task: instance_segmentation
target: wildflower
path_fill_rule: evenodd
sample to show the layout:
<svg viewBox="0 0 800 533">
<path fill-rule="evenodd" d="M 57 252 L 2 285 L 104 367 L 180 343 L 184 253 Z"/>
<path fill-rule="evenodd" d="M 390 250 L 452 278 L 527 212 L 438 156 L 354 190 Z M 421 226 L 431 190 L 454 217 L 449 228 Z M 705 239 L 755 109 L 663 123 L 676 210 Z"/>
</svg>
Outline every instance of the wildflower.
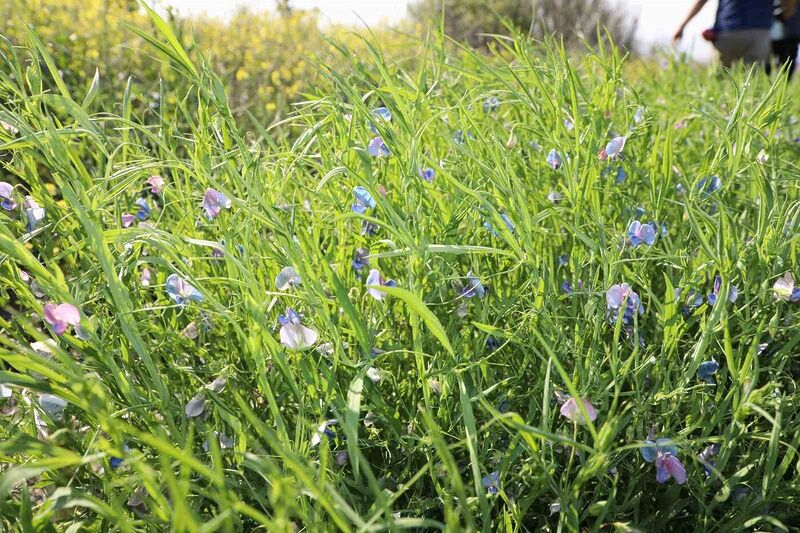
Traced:
<svg viewBox="0 0 800 533">
<path fill-rule="evenodd" d="M 697 186 L 697 190 L 702 192 L 704 196 L 708 196 L 718 190 L 722 187 L 722 183 L 721 179 L 717 176 L 713 176 L 711 177 L 705 177 L 701 179 Z"/>
<path fill-rule="evenodd" d="M 548 193 L 547 198 L 549 202 L 554 203 L 554 204 L 559 202 L 564 199 L 563 194 L 559 193 L 561 192 L 552 191 Z"/>
<path fill-rule="evenodd" d="M 485 289 L 479 279 L 472 274 L 472 270 L 467 273 L 467 282 L 461 291 L 461 296 L 465 298 L 471 298 L 475 296 L 482 298 L 485 296 Z"/>
<path fill-rule="evenodd" d="M 640 244 L 644 244 L 648 246 L 652 246 L 656 239 L 656 232 L 654 226 L 648 223 L 642 224 L 638 220 L 634 220 L 628 227 L 628 236 L 632 245 L 637 248 Z"/>
<path fill-rule="evenodd" d="M 234 444 L 234 440 L 226 435 L 220 432 L 214 431 L 214 434 L 219 444 L 220 449 L 229 449 L 233 448 Z M 206 440 L 203 444 L 203 450 L 206 452 L 210 451 L 211 447 L 211 444 L 209 440 Z"/>
<path fill-rule="evenodd" d="M 495 471 L 482 478 L 481 482 L 483 487 L 485 488 L 488 494 L 497 494 L 499 491 L 499 472 Z"/>
<path fill-rule="evenodd" d="M 626 283 L 622 283 L 613 286 L 608 289 L 606 296 L 608 308 L 611 312 L 611 318 L 612 322 L 616 322 L 623 303 L 626 302 L 622 320 L 624 324 L 630 324 L 637 313 L 642 314 L 644 310 L 637 293 Z"/>
<path fill-rule="evenodd" d="M 145 198 L 136 198 L 135 203 L 139 208 L 136 214 L 136 218 L 137 218 L 141 221 L 143 221 L 150 217 L 151 209 Z"/>
<path fill-rule="evenodd" d="M 368 289 L 368 293 L 377 300 L 382 301 L 385 296 L 384 292 L 374 287 L 384 286 L 391 287 L 397 287 L 397 283 L 392 279 L 384 281 L 380 273 L 377 269 L 371 269 L 366 280 L 366 285 Z"/>
<path fill-rule="evenodd" d="M 111 456 L 109 459 L 109 464 L 112 469 L 116 469 L 120 467 L 124 462 L 124 458 L 115 456 Z M 126 455 L 130 453 L 130 449 L 127 444 L 123 444 L 121 451 Z"/>
<path fill-rule="evenodd" d="M 615 159 L 619 157 L 625 145 L 626 137 L 615 137 L 608 143 L 604 149 L 600 151 L 598 158 L 601 160 L 611 159 Z"/>
<path fill-rule="evenodd" d="M 713 306 L 716 303 L 719 292 L 721 288 L 722 279 L 718 274 L 715 278 L 713 288 L 713 292 L 708 295 L 707 297 L 709 305 Z M 737 287 L 732 285 L 729 290 L 728 299 L 730 303 L 734 303 L 738 298 L 739 292 Z"/>
<path fill-rule="evenodd" d="M 191 340 L 196 340 L 199 336 L 199 330 L 196 322 L 192 321 L 181 331 L 181 336 L 185 338 Z"/>
<path fill-rule="evenodd" d="M 550 504 L 548 508 L 549 512 L 549 516 L 551 516 L 554 514 L 560 513 L 561 509 L 561 506 L 559 502 L 554 502 Z"/>
<path fill-rule="evenodd" d="M 712 469 L 715 465 L 714 457 L 718 454 L 721 448 L 721 445 L 717 443 L 708 446 L 698 455 L 698 459 L 702 464 L 706 474 L 709 477 L 712 473 Z"/>
<path fill-rule="evenodd" d="M 60 418 L 68 403 L 60 397 L 49 394 L 41 394 L 39 397 L 39 404 L 43 411 L 53 418 Z"/>
<path fill-rule="evenodd" d="M 390 151 L 389 149 L 381 137 L 374 137 L 370 142 L 367 149 L 369 154 L 374 157 L 386 157 L 390 155 Z"/>
<path fill-rule="evenodd" d="M 375 119 L 381 121 L 385 122 L 389 122 L 393 119 L 390 110 L 385 107 L 379 107 L 374 109 L 373 109 L 371 113 Z M 375 123 L 369 122 L 370 130 L 377 135 L 379 132 L 377 127 Z"/>
<path fill-rule="evenodd" d="M 312 437 L 310 443 L 312 447 L 316 447 L 321 441 L 323 436 L 326 436 L 330 439 L 334 438 L 335 434 L 330 428 L 330 426 L 335 425 L 338 421 L 335 419 L 331 419 L 323 422 L 320 424 Z"/>
<path fill-rule="evenodd" d="M 171 274 L 166 281 L 166 292 L 179 306 L 184 306 L 191 301 L 195 301 L 199 302 L 203 300 L 203 295 L 193 286 L 184 279 L 176 274 Z"/>
<path fill-rule="evenodd" d="M 645 111 L 643 107 L 638 107 L 635 112 L 633 118 L 634 123 L 637 124 L 641 123 L 644 119 L 644 111 Z"/>
<path fill-rule="evenodd" d="M 27 228 L 29 232 L 32 232 L 45 217 L 45 210 L 39 206 L 39 205 L 31 196 L 27 196 L 23 201 L 22 208 L 24 209 L 27 219 Z"/>
<path fill-rule="evenodd" d="M 569 295 L 573 293 L 573 289 L 572 285 L 570 281 L 564 281 L 561 286 L 562 290 L 564 293 Z"/>
<path fill-rule="evenodd" d="M 509 150 L 515 148 L 518 143 L 518 139 L 516 135 L 512 131 L 510 134 L 505 146 Z"/>
<path fill-rule="evenodd" d="M 353 190 L 353 194 L 355 198 L 355 203 L 352 205 L 351 210 L 359 214 L 364 214 L 368 209 L 376 207 L 376 203 L 373 197 L 365 187 L 361 186 L 356 186 Z"/>
<path fill-rule="evenodd" d="M 615 178 L 615 183 L 618 184 L 622 184 L 627 178 L 627 174 L 623 167 L 619 166 L 617 170 Z"/>
<path fill-rule="evenodd" d="M 228 210 L 231 206 L 231 200 L 225 195 L 223 193 L 212 188 L 207 188 L 201 205 L 205 211 L 206 217 L 210 220 L 212 220 L 218 216 L 223 208 Z"/>
<path fill-rule="evenodd" d="M 6 182 L 0 182 L 0 200 L 1 198 L 0 205 L 4 210 L 10 211 L 15 209 L 18 205 L 18 204 L 14 197 L 14 187 L 10 184 Z"/>
<path fill-rule="evenodd" d="M 227 380 L 224 376 L 220 376 L 215 378 L 212 382 L 206 385 L 205 388 L 215 393 L 219 393 L 223 391 L 226 384 Z"/>
<path fill-rule="evenodd" d="M 418 172 L 419 177 L 427 182 L 432 183 L 435 176 L 435 172 L 433 168 L 428 167 L 422 168 L 424 167 L 419 167 Z"/>
<path fill-rule="evenodd" d="M 592 422 L 596 420 L 597 416 L 596 408 L 589 401 L 584 399 L 576 400 L 575 398 L 571 397 L 564 402 L 560 409 L 561 415 L 570 420 L 577 423 L 585 423 L 586 420 L 583 412 L 578 404 L 578 400 L 582 403 L 588 417 L 588 420 Z"/>
<path fill-rule="evenodd" d="M 384 373 L 380 370 L 374 367 L 369 367 L 366 372 L 367 377 L 374 383 L 378 383 L 384 378 Z"/>
<path fill-rule="evenodd" d="M 12 395 L 12 389 L 2 384 L 0 384 L 0 400 L 4 400 L 10 398 Z"/>
<path fill-rule="evenodd" d="M 656 479 L 658 483 L 666 483 L 671 477 L 680 485 L 685 484 L 687 477 L 685 468 L 677 457 L 678 449 L 670 439 L 660 438 L 654 441 L 648 439 L 640 450 L 642 456 L 648 463 L 655 463 L 656 469 Z"/>
<path fill-rule="evenodd" d="M 294 268 L 295 267 L 287 266 L 276 276 L 275 283 L 278 290 L 284 291 L 297 285 L 301 284 L 301 278 Z"/>
<path fill-rule="evenodd" d="M 490 354 L 500 348 L 500 344 L 498 340 L 494 337 L 490 336 L 488 336 L 485 343 L 486 349 Z"/>
<path fill-rule="evenodd" d="M 142 285 L 146 287 L 150 286 L 152 274 L 149 268 L 145 267 L 142 271 L 140 280 Z"/>
<path fill-rule="evenodd" d="M 467 131 L 465 136 L 464 130 L 457 130 L 453 136 L 453 141 L 455 144 L 462 145 L 464 144 L 465 140 L 474 140 L 475 138 L 471 132 Z"/>
<path fill-rule="evenodd" d="M 703 295 L 698 291 L 694 289 L 690 289 L 688 292 L 687 301 L 687 306 L 694 308 L 698 307 L 702 305 L 704 301 Z"/>
<path fill-rule="evenodd" d="M 776 298 L 783 301 L 790 302 L 795 302 L 800 301 L 800 287 L 796 287 L 792 272 L 786 272 L 782 277 L 777 279 L 773 286 L 773 291 Z"/>
<path fill-rule="evenodd" d="M 756 159 L 758 163 L 763 165 L 766 164 L 769 159 L 769 156 L 763 148 L 757 155 Z"/>
<path fill-rule="evenodd" d="M 550 167 L 556 170 L 560 167 L 562 163 L 562 159 L 559 153 L 555 149 L 551 149 L 546 158 L 546 161 Z"/>
<path fill-rule="evenodd" d="M 515 229 L 515 226 L 510 217 L 507 213 L 501 213 L 501 218 L 504 222 L 509 232 L 514 233 Z"/>
<path fill-rule="evenodd" d="M 498 110 L 500 104 L 499 97 L 493 96 L 486 99 L 483 104 L 484 113 L 495 112 Z"/>
<path fill-rule="evenodd" d="M 0 120 L 0 129 L 2 129 L 6 131 L 12 135 L 16 135 L 19 131 L 15 126 L 11 124 L 4 121 Z"/>
<path fill-rule="evenodd" d="M 136 219 L 136 216 L 133 215 L 128 213 L 124 213 L 121 217 L 121 223 L 123 228 L 127 228 L 131 226 Z"/>
<path fill-rule="evenodd" d="M 558 264 L 558 265 L 562 267 L 567 266 L 569 260 L 568 255 L 565 254 L 558 256 L 557 260 Z"/>
<path fill-rule="evenodd" d="M 80 322 L 80 312 L 78 308 L 71 304 L 65 303 L 57 305 L 52 303 L 44 304 L 43 311 L 43 316 L 45 321 L 50 325 L 57 336 L 63 335 L 69 326 L 78 326 Z"/>
<path fill-rule="evenodd" d="M 563 123 L 568 133 L 569 132 L 570 132 L 574 129 L 574 125 L 573 121 L 568 118 L 566 118 Z"/>
<path fill-rule="evenodd" d="M 303 350 L 310 347 L 316 343 L 318 339 L 318 332 L 302 325 L 300 315 L 288 306 L 286 309 L 286 315 L 280 315 L 278 320 L 281 327 L 279 333 L 281 344 L 290 349 L 295 350 Z"/>
<path fill-rule="evenodd" d="M 698 367 L 697 374 L 699 379 L 703 380 L 709 383 L 713 383 L 713 377 L 716 373 L 720 367 L 719 363 L 712 358 L 710 361 L 706 361 L 701 363 Z"/>
<path fill-rule="evenodd" d="M 185 406 L 184 411 L 187 418 L 191 419 L 199 416 L 203 413 L 204 409 L 205 399 L 204 395 L 201 393 L 192 398 Z"/>
<path fill-rule="evenodd" d="M 369 250 L 364 248 L 357 248 L 354 253 L 354 258 L 352 262 L 352 266 L 356 272 L 360 272 L 363 268 L 369 266 Z"/>
<path fill-rule="evenodd" d="M 378 229 L 378 225 L 374 223 L 367 220 L 363 220 L 362 223 L 361 236 L 368 236 L 375 235 Z"/>
<path fill-rule="evenodd" d="M 160 176 L 156 175 L 152 175 L 147 179 L 146 183 L 150 188 L 150 192 L 153 194 L 161 194 L 165 183 L 164 179 Z"/>
</svg>

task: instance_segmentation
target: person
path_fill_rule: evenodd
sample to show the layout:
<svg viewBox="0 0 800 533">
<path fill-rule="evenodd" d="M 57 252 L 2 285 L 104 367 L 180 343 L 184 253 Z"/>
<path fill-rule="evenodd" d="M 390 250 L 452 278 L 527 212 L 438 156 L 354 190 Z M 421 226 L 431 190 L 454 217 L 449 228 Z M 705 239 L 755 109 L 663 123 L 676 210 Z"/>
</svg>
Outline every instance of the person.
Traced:
<svg viewBox="0 0 800 533">
<path fill-rule="evenodd" d="M 713 43 L 719 54 L 722 64 L 727 67 L 740 60 L 746 64 L 761 63 L 765 65 L 769 62 L 771 48 L 770 33 L 773 17 L 773 0 L 718 0 L 714 26 L 710 31 L 704 32 L 704 37 Z M 697 0 L 674 35 L 673 40 L 678 41 L 682 39 L 685 28 L 688 24 L 707 2 L 707 0 Z M 781 0 L 782 11 L 790 16 L 794 11 L 794 0 Z"/>
<path fill-rule="evenodd" d="M 772 40 L 772 53 L 775 57 L 778 67 L 787 64 L 787 76 L 790 80 L 795 68 L 800 38 L 800 9 L 795 8 L 794 12 L 791 16 L 787 16 L 783 11 L 783 7 L 778 0 L 775 4 L 777 15 L 774 21 L 771 34 Z"/>
</svg>

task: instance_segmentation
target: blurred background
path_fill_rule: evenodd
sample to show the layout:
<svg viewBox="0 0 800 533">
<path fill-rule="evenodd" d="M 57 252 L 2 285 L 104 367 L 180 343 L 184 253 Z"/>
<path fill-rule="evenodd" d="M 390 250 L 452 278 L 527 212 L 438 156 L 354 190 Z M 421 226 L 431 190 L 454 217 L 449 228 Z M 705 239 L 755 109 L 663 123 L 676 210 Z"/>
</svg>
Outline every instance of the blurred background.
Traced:
<svg viewBox="0 0 800 533">
<path fill-rule="evenodd" d="M 700 38 L 701 31 L 713 24 L 715 2 L 710 2 L 688 27 L 680 47 L 673 47 L 671 37 L 693 0 L 491 0 L 207 0 L 147 0 L 167 16 L 190 53 L 205 56 L 224 81 L 237 119 L 265 125 L 277 123 L 319 80 L 317 64 L 335 65 L 342 57 L 336 42 L 365 55 L 365 68 L 369 68 L 368 52 L 360 37 L 369 33 L 389 59 L 402 66 L 417 59 L 422 42 L 444 7 L 446 32 L 453 39 L 494 53 L 491 33 L 509 34 L 508 24 L 539 39 L 553 34 L 572 50 L 596 43 L 598 25 L 606 27 L 612 40 L 637 61 L 677 57 L 702 63 L 713 58 L 712 47 Z M 32 26 L 50 51 L 68 85 L 83 88 L 98 80 L 104 96 L 119 101 L 129 84 L 137 107 L 157 111 L 161 96 L 176 99 L 170 68 L 148 56 L 148 47 L 130 26 L 148 29 L 150 24 L 137 0 L 0 0 L 0 33 L 8 39 L 0 48 L 26 43 L 27 26 Z"/>
</svg>

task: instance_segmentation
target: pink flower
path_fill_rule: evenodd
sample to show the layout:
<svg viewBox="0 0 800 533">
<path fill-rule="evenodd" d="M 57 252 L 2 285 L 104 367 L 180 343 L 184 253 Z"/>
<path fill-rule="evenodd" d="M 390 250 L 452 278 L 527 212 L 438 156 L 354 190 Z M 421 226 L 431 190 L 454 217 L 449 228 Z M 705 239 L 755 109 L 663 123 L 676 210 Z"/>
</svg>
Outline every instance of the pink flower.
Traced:
<svg viewBox="0 0 800 533">
<path fill-rule="evenodd" d="M 156 194 L 161 194 L 163 187 L 165 183 L 163 178 L 157 175 L 153 175 L 148 178 L 146 182 L 150 187 L 151 193 Z"/>
<path fill-rule="evenodd" d="M 206 213 L 206 217 L 211 220 L 217 217 L 223 208 L 228 209 L 231 207 L 231 200 L 221 192 L 209 187 L 204 194 L 202 205 Z"/>
<path fill-rule="evenodd" d="M 585 421 L 584 415 L 575 398 L 571 397 L 561 406 L 560 412 L 562 416 L 574 422 L 580 423 L 584 423 Z M 596 409 L 588 400 L 582 399 L 581 401 L 590 421 L 594 421 L 597 417 L 597 413 Z"/>
<path fill-rule="evenodd" d="M 122 228 L 127 228 L 131 226 L 136 219 L 135 215 L 129 214 L 130 213 L 126 213 L 121 216 Z"/>
<path fill-rule="evenodd" d="M 43 313 L 44 319 L 52 328 L 56 335 L 60 336 L 64 334 L 68 326 L 78 326 L 80 322 L 80 312 L 78 308 L 71 304 L 65 303 L 57 305 L 52 303 L 44 304 Z"/>
</svg>

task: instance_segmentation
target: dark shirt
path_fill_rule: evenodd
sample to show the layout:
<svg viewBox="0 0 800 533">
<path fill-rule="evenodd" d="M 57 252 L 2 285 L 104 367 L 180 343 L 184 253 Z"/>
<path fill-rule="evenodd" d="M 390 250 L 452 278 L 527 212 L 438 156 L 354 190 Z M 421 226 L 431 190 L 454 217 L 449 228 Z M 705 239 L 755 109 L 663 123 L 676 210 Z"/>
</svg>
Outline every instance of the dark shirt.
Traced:
<svg viewBox="0 0 800 533">
<path fill-rule="evenodd" d="M 768 29 L 772 26 L 773 12 L 773 0 L 719 0 L 714 27 L 716 31 L 721 32 L 752 29 Z"/>
</svg>

